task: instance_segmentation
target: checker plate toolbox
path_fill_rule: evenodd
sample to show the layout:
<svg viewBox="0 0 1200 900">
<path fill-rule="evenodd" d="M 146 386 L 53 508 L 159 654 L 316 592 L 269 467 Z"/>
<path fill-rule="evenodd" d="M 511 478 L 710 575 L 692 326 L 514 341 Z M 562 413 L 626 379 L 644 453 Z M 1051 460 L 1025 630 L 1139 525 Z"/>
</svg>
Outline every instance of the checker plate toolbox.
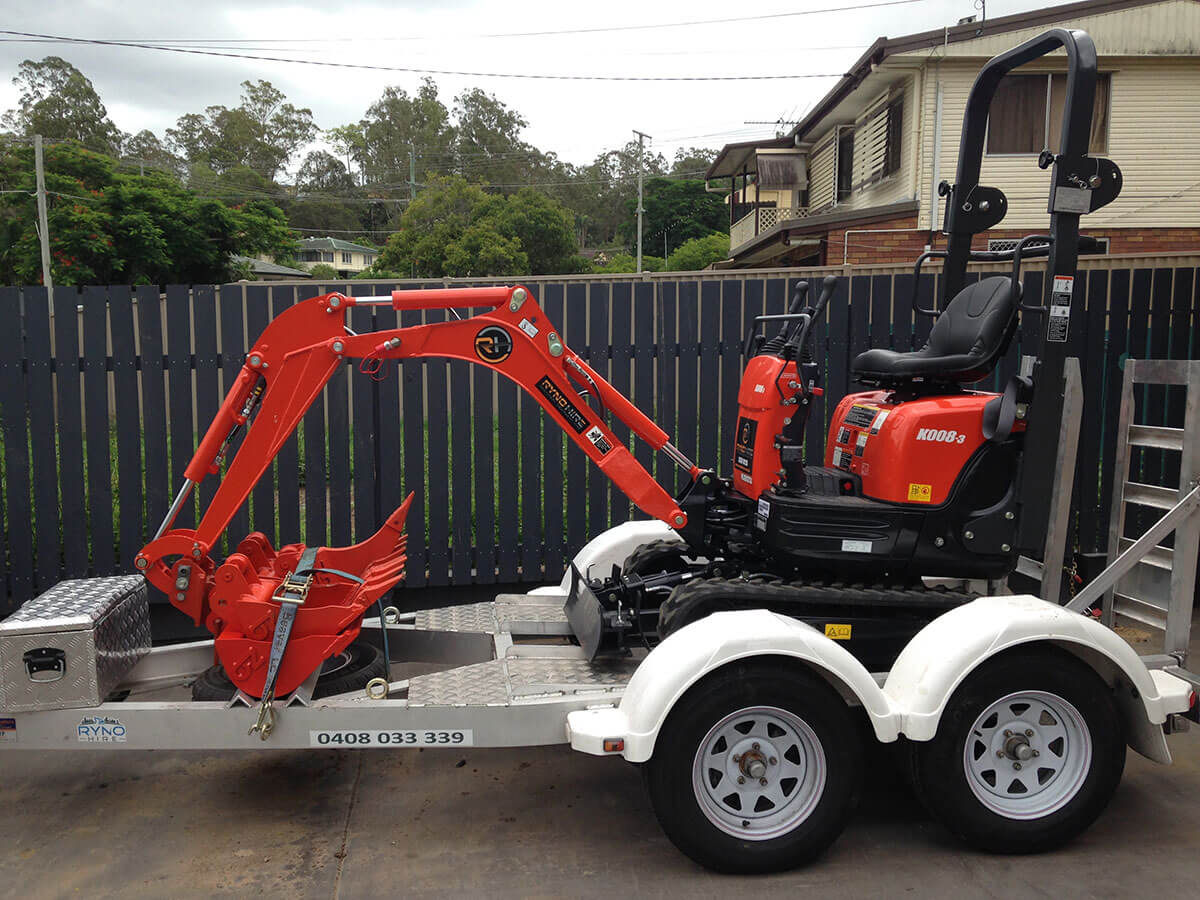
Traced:
<svg viewBox="0 0 1200 900">
<path fill-rule="evenodd" d="M 90 707 L 101 703 L 150 650 L 151 636 L 146 583 L 140 575 L 64 581 L 26 603 L 0 624 L 0 709 L 13 712 Z"/>
</svg>

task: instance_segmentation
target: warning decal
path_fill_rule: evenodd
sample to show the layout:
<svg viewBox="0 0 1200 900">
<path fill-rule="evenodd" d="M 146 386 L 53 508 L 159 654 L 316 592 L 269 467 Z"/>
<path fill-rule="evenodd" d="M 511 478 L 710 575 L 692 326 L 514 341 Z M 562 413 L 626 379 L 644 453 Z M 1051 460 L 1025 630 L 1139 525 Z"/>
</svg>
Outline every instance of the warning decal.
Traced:
<svg viewBox="0 0 1200 900">
<path fill-rule="evenodd" d="M 1047 341 L 1062 343 L 1066 342 L 1068 337 L 1073 291 L 1074 276 L 1057 276 L 1053 278 L 1046 338 Z"/>
<path fill-rule="evenodd" d="M 908 489 L 908 501 L 929 503 L 932 499 L 932 485 L 926 484 L 910 483 Z"/>
<path fill-rule="evenodd" d="M 850 640 L 852 633 L 852 624 L 834 624 L 830 623 L 825 625 L 824 633 L 826 637 L 836 640 Z"/>
</svg>

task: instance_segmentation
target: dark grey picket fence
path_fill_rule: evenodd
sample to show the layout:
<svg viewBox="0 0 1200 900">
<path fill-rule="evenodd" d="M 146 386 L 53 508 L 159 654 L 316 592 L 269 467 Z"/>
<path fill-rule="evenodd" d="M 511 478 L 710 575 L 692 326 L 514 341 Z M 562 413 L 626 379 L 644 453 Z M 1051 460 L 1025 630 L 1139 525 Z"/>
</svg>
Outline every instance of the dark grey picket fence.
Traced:
<svg viewBox="0 0 1200 900">
<path fill-rule="evenodd" d="M 253 341 L 272 316 L 301 299 L 334 289 L 357 295 L 444 285 L 440 283 L 258 284 L 150 287 L 0 288 L 0 427 L 4 517 L 0 537 L 5 611 L 61 579 L 125 571 L 164 515 L 194 448 Z M 253 527 L 279 544 L 297 541 L 341 546 L 370 534 L 411 489 L 408 587 L 554 581 L 587 538 L 631 516 L 631 506 L 527 395 L 492 371 L 457 361 L 425 360 L 393 364 L 385 380 L 375 382 L 350 365 L 341 368 L 227 530 L 234 543 Z M 792 282 L 802 277 L 818 279 L 832 270 L 771 271 L 525 280 L 567 342 L 674 437 L 678 448 L 698 461 L 728 471 L 743 337 L 755 314 L 783 312 Z M 1200 351 L 1194 338 L 1200 257 L 1091 258 L 1081 274 L 1084 327 L 1072 337 L 1084 370 L 1086 404 L 1075 502 L 1079 549 L 1100 550 L 1105 542 L 1121 365 L 1125 357 L 1188 358 Z M 843 277 L 817 334 L 831 400 L 852 387 L 848 361 L 868 345 L 910 350 L 922 345 L 931 321 L 912 312 L 913 275 L 902 267 L 879 267 Z M 446 312 L 403 312 L 365 307 L 352 310 L 350 324 L 358 332 L 442 320 Z M 1147 393 L 1148 421 L 1165 424 L 1181 415 L 1180 399 L 1164 389 Z M 674 465 L 635 441 L 635 455 L 671 491 L 679 485 Z M 825 422 L 834 402 L 820 403 L 809 428 L 810 460 L 823 455 Z M 1021 348 L 1016 341 L 990 385 L 998 385 L 1016 368 Z M 1160 451 L 1146 451 L 1132 465 L 1166 470 L 1172 463 Z M 930 273 L 918 285 L 922 306 L 934 297 L 937 274 Z M 1027 278 L 1026 300 L 1038 302 L 1041 278 Z M 198 507 L 188 504 L 177 523 L 193 524 Z M 197 491 L 199 505 L 213 493 L 215 477 Z"/>
</svg>

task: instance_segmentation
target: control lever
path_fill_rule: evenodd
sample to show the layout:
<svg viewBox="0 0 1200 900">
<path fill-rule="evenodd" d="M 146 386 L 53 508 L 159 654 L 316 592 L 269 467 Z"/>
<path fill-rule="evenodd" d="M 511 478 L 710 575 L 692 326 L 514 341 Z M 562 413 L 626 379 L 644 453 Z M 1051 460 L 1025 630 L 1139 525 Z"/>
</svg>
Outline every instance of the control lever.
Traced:
<svg viewBox="0 0 1200 900">
<path fill-rule="evenodd" d="M 811 311 L 809 315 L 793 333 L 785 348 L 785 358 L 795 358 L 797 351 L 801 353 L 801 363 L 813 363 L 811 340 L 814 325 L 821 317 L 828 302 L 837 286 L 838 279 L 831 275 L 825 277 L 822 282 L 822 289 L 815 306 Z"/>
<path fill-rule="evenodd" d="M 782 353 L 789 336 L 789 323 L 785 322 L 776 336 L 766 341 L 759 352 L 777 355 Z M 788 316 L 798 316 L 802 311 L 809 288 L 809 283 L 805 281 L 798 281 L 795 286 L 793 297 L 787 313 Z"/>
</svg>

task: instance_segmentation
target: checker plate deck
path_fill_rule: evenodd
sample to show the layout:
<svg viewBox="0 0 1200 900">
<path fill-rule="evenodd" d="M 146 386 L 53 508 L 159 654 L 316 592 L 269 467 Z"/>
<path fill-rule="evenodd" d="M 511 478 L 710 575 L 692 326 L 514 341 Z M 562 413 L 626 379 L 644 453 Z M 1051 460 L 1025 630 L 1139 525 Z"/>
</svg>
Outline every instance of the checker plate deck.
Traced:
<svg viewBox="0 0 1200 900">
<path fill-rule="evenodd" d="M 638 663 L 631 659 L 588 663 L 584 660 L 518 657 L 493 660 L 416 677 L 409 682 L 408 706 L 509 706 L 524 699 L 554 695 L 594 694 L 599 697 L 617 695 L 624 690 Z"/>
</svg>

